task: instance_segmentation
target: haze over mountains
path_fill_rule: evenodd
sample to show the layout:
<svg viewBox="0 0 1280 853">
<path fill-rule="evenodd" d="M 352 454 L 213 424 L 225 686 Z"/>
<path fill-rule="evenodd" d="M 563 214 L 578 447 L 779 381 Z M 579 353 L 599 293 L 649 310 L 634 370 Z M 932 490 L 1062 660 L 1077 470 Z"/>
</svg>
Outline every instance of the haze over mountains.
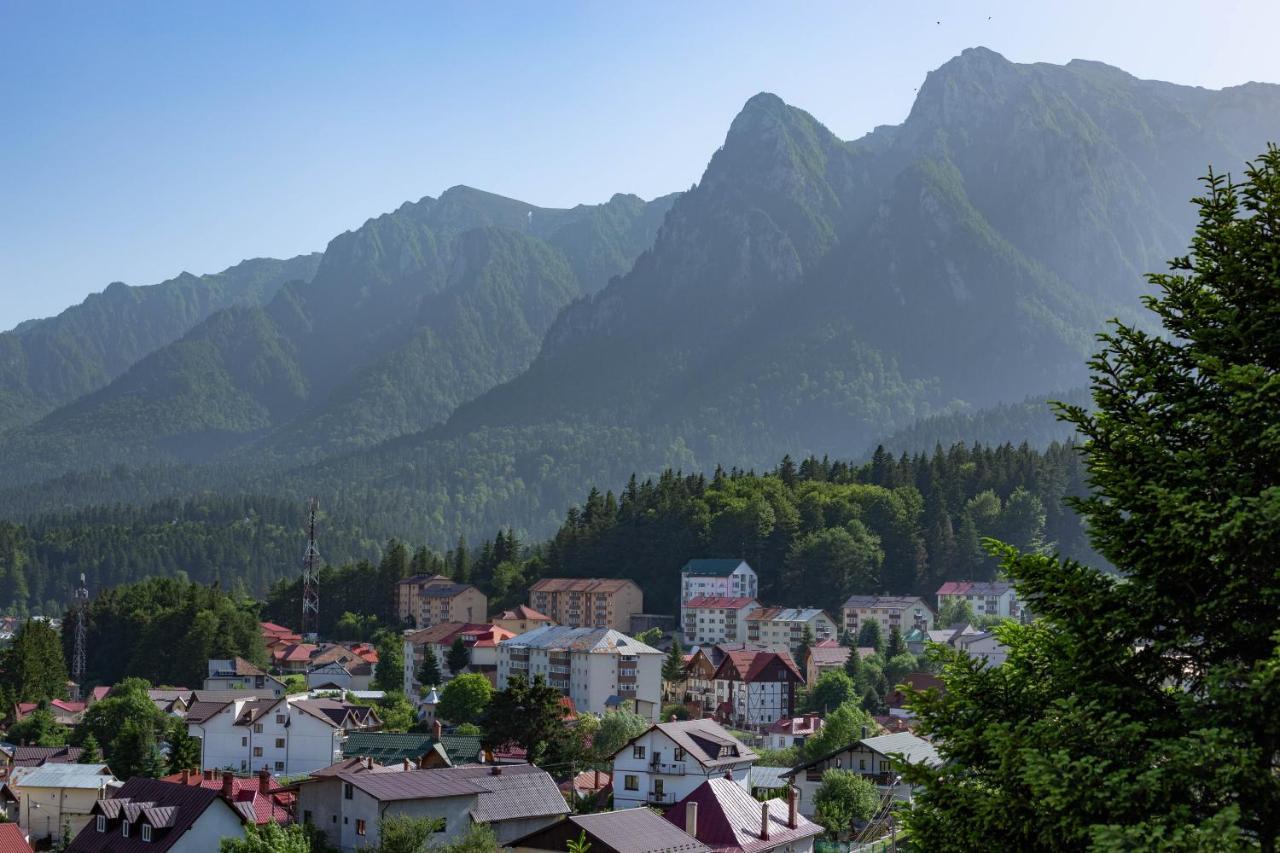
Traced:
<svg viewBox="0 0 1280 853">
<path fill-rule="evenodd" d="M 749 99 L 694 189 L 650 202 L 619 194 L 605 204 L 553 211 L 463 187 L 407 204 L 331 241 L 321 258 L 247 262 L 214 277 L 185 276 L 145 290 L 114 287 L 62 315 L 0 335 L 1 511 L 9 515 L 113 501 L 137 502 L 204 489 L 299 496 L 317 491 L 329 507 L 364 507 L 393 532 L 415 531 L 440 545 L 510 524 L 540 534 L 592 484 L 619 486 L 632 471 L 771 465 L 785 453 L 857 457 L 887 435 L 917 444 L 938 438 L 1043 438 L 1050 418 L 1027 417 L 1022 401 L 1082 386 L 1094 335 L 1110 316 L 1137 317 L 1144 274 L 1184 251 L 1195 212 L 1188 202 L 1207 166 L 1234 172 L 1280 135 L 1280 86 L 1253 83 L 1217 92 L 1144 80 L 1095 62 L 1019 65 L 979 47 L 931 72 L 905 122 L 846 143 L 806 113 L 766 93 Z"/>
</svg>

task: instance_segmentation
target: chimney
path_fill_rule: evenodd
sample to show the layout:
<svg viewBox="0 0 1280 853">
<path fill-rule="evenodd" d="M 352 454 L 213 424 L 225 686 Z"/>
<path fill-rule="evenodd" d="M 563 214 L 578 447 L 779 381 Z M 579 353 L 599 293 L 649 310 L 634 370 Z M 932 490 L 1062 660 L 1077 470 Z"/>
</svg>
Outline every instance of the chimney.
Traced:
<svg viewBox="0 0 1280 853">
<path fill-rule="evenodd" d="M 222 776 L 221 794 L 225 799 L 232 800 L 234 796 L 234 776 L 230 773 L 224 773 Z"/>
<path fill-rule="evenodd" d="M 861 727 L 861 737 L 864 741 L 868 736 L 868 729 L 865 725 Z"/>
<path fill-rule="evenodd" d="M 417 767 L 420 769 L 425 769 L 426 765 L 426 755 L 424 754 L 417 759 Z"/>
<path fill-rule="evenodd" d="M 602 787 L 600 783 L 600 771 L 595 768 L 593 778 L 593 786 L 594 790 L 599 791 Z"/>
<path fill-rule="evenodd" d="M 795 787 L 789 785 L 788 790 L 788 826 L 792 829 L 798 828 L 797 809 L 797 791 Z"/>
<path fill-rule="evenodd" d="M 412 769 L 413 765 L 411 761 L 406 757 L 403 761 L 403 770 L 408 771 Z"/>
<path fill-rule="evenodd" d="M 211 780 L 214 778 L 212 769 L 205 769 L 204 772 L 204 780 Z"/>
<path fill-rule="evenodd" d="M 438 741 L 442 738 L 442 725 L 439 719 L 435 719 L 432 723 L 432 734 L 434 739 Z"/>
<path fill-rule="evenodd" d="M 495 764 L 492 768 L 491 775 L 496 776 L 500 776 L 502 772 L 502 768 L 501 765 Z"/>
<path fill-rule="evenodd" d="M 367 770 L 373 770 L 373 761 L 372 757 L 365 757 L 365 766 Z"/>
<path fill-rule="evenodd" d="M 691 800 L 686 805 L 686 819 L 685 832 L 689 835 L 695 838 L 697 837 L 697 828 L 698 806 L 697 802 Z"/>
<path fill-rule="evenodd" d="M 724 778 L 728 780 L 733 780 L 732 770 L 725 770 Z"/>
<path fill-rule="evenodd" d="M 185 768 L 182 772 L 181 780 L 183 785 L 188 785 L 190 782 L 190 770 Z"/>
<path fill-rule="evenodd" d="M 259 772 L 258 779 L 258 787 L 260 792 L 265 795 L 270 790 L 271 784 L 271 776 L 268 766 L 264 764 Z"/>
<path fill-rule="evenodd" d="M 760 838 L 765 841 L 769 840 L 769 804 L 766 802 L 761 802 L 761 823 Z"/>
</svg>

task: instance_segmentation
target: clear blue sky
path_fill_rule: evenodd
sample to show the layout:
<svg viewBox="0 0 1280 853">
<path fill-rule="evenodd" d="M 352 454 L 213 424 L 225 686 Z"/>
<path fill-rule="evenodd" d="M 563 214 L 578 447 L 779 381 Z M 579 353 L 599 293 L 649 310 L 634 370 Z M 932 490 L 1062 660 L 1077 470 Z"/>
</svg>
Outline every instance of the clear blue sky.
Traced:
<svg viewBox="0 0 1280 853">
<path fill-rule="evenodd" d="M 1102 60 L 1142 76 L 1217 88 L 1251 80 L 1280 81 L 1280 3 L 1107 0 L 1103 2 L 835 2 L 522 3 L 78 2 L 0 0 L 0 328 L 58 311 L 114 280 L 147 285 L 187 271 L 214 272 L 248 256 L 284 256 L 323 248 L 329 238 L 401 203 L 463 183 L 548 206 L 602 201 L 618 190 L 650 197 L 694 183 L 744 100 L 760 90 L 774 91 L 847 138 L 904 118 L 924 74 L 968 46 L 985 45 L 1016 61 Z"/>
</svg>

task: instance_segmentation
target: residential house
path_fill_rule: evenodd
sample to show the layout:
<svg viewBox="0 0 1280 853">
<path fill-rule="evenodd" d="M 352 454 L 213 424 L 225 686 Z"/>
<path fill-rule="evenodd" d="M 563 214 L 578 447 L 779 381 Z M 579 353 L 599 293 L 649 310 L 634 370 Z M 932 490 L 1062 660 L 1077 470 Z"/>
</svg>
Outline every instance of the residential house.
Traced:
<svg viewBox="0 0 1280 853">
<path fill-rule="evenodd" d="M 37 746 L 6 746 L 0 747 L 0 781 L 8 779 L 15 769 L 38 767 L 48 764 L 71 764 L 78 763 L 83 751 L 80 747 L 62 746 L 41 747 Z"/>
<path fill-rule="evenodd" d="M 695 706 L 701 714 L 710 714 L 714 712 L 716 705 L 714 676 L 720 660 L 723 660 L 723 653 L 716 655 L 719 646 L 705 646 L 694 649 L 690 654 L 685 656 L 684 673 L 685 704 Z"/>
<path fill-rule="evenodd" d="M 208 673 L 204 681 L 204 690 L 252 690 L 257 695 L 263 698 L 277 698 L 283 696 L 286 691 L 285 685 L 280 679 L 268 674 L 259 667 L 240 657 L 230 659 L 209 659 L 208 664 Z"/>
<path fill-rule="evenodd" d="M 431 733 L 405 732 L 351 732 L 343 744 L 343 759 L 366 758 L 388 766 L 409 762 L 416 767 L 434 767 L 481 763 L 485 760 L 485 753 L 479 736 L 452 734 L 444 734 L 440 725 L 434 725 Z"/>
<path fill-rule="evenodd" d="M 864 737 L 850 745 L 791 769 L 786 774 L 799 791 L 800 812 L 810 817 L 815 813 L 814 797 L 826 770 L 841 769 L 856 772 L 873 783 L 884 794 L 890 794 L 894 799 L 910 800 L 915 786 L 902 783 L 895 755 L 902 754 L 908 764 L 925 763 L 935 767 L 941 760 L 932 744 L 916 735 L 904 732 L 873 737 Z"/>
<path fill-rule="evenodd" d="M 893 627 L 897 627 L 904 636 L 916 628 L 928 632 L 934 627 L 935 613 L 923 599 L 913 596 L 851 596 L 844 604 L 844 631 L 855 641 L 863 625 L 870 621 L 877 621 L 886 642 Z"/>
<path fill-rule="evenodd" d="M 794 791 L 789 791 L 787 800 L 776 798 L 761 802 L 755 799 L 749 791 L 725 778 L 710 778 L 666 812 L 666 819 L 718 853 L 764 853 L 771 850 L 780 853 L 812 853 L 816 838 L 826 830 L 799 813 Z"/>
<path fill-rule="evenodd" d="M 837 624 L 823 610 L 812 608 L 761 608 L 749 614 L 746 618 L 747 626 L 746 641 L 779 652 L 788 652 L 794 656 L 800 652 L 807 631 L 812 637 L 813 642 L 826 641 L 836 641 L 838 632 Z"/>
<path fill-rule="evenodd" d="M 841 670 L 845 668 L 852 650 L 847 646 L 842 645 L 833 640 L 824 640 L 817 643 L 810 649 L 805 665 L 805 684 L 812 686 L 827 672 L 834 670 Z M 863 660 L 876 652 L 873 647 L 858 647 L 857 651 Z"/>
<path fill-rule="evenodd" d="M 552 618 L 531 607 L 522 604 L 511 609 L 505 610 L 492 620 L 494 625 L 517 635 L 542 627 L 556 624 Z"/>
<path fill-rule="evenodd" d="M 444 622 L 480 623 L 487 619 L 487 597 L 477 588 L 468 584 L 456 583 L 443 575 L 416 575 L 398 582 L 394 590 L 396 611 L 402 623 L 424 628 Z"/>
<path fill-rule="evenodd" d="M 757 575 L 743 559 L 692 559 L 681 568 L 680 611 L 680 626 L 686 625 L 686 606 L 689 601 L 701 597 L 741 597 L 756 598 L 759 593 Z"/>
<path fill-rule="evenodd" d="M 816 713 L 807 713 L 799 716 L 780 719 L 764 729 L 764 748 L 774 750 L 778 750 L 801 746 L 809 738 L 820 732 L 824 724 L 822 717 Z"/>
<path fill-rule="evenodd" d="M 782 718 L 794 716 L 797 696 L 804 680 L 789 652 L 748 649 L 727 651 L 714 675 L 715 687 L 716 715 L 720 721 L 742 728 L 761 729 Z"/>
<path fill-rule="evenodd" d="M 685 644 L 714 644 L 730 642 L 745 642 L 747 638 L 747 616 L 760 608 L 753 596 L 698 596 L 685 603 L 683 609 L 682 630 Z"/>
<path fill-rule="evenodd" d="M 381 817 L 403 815 L 440 821 L 435 843 L 445 843 L 464 834 L 472 824 L 483 823 L 491 825 L 501 844 L 557 822 L 568 813 L 568 807 L 551 777 L 539 768 L 527 764 L 507 766 L 481 766 L 384 772 L 338 772 L 333 775 L 314 776 L 298 785 L 298 807 L 301 821 L 321 829 L 329 843 L 344 852 L 379 846 L 378 825 Z"/>
<path fill-rule="evenodd" d="M 326 699 L 307 699 L 286 697 L 270 699 L 240 697 L 225 701 L 194 701 L 186 716 L 189 734 L 201 739 L 201 769 L 228 769 L 246 772 L 265 765 L 270 771 L 290 776 L 329 766 L 342 757 L 342 743 L 348 731 L 375 728 L 381 724 L 372 708 Z"/>
<path fill-rule="evenodd" d="M 789 796 L 790 782 L 784 775 L 790 767 L 770 766 L 756 764 L 751 767 L 749 773 L 749 789 L 753 797 L 760 801 L 779 797 L 785 798 Z"/>
<path fill-rule="evenodd" d="M 620 748 L 613 756 L 614 802 L 617 809 L 651 805 L 662 807 L 673 805 L 709 778 L 727 776 L 747 790 L 749 785 L 749 768 L 756 762 L 757 754 L 712 719 L 660 722 Z"/>
<path fill-rule="evenodd" d="M 76 726 L 82 720 L 87 706 L 86 702 L 54 699 L 48 703 L 48 708 L 57 722 L 66 726 Z M 20 703 L 15 706 L 14 717 L 15 722 L 20 722 L 26 719 L 39 707 L 39 703 Z"/>
<path fill-rule="evenodd" d="M 886 693 L 884 700 L 888 708 L 890 716 L 911 720 L 914 716 L 905 706 L 908 699 L 908 693 L 898 689 L 902 684 L 915 691 L 935 690 L 945 693 L 945 684 L 941 678 L 935 674 L 924 672 L 910 672 L 905 674 L 899 679 L 897 684 Z"/>
<path fill-rule="evenodd" d="M 273 669 L 285 675 L 305 675 L 311 664 L 312 658 L 320 652 L 320 647 L 315 643 L 297 642 L 277 646 L 270 650 L 272 665 Z"/>
<path fill-rule="evenodd" d="M 303 641 L 303 637 L 289 628 L 270 622 L 260 622 L 260 631 L 266 648 L 269 654 L 275 647 L 299 643 Z"/>
<path fill-rule="evenodd" d="M 620 632 L 629 630 L 632 616 L 643 612 L 643 594 L 636 582 L 625 579 L 573 578 L 544 578 L 534 583 L 529 590 L 530 606 L 547 615 L 559 625 L 574 627 L 612 628 Z"/>
<path fill-rule="evenodd" d="M 497 688 L 504 689 L 513 675 L 520 674 L 531 680 L 540 675 L 572 700 L 577 710 L 599 714 L 617 707 L 630 707 L 637 713 L 651 720 L 657 719 L 661 706 L 663 653 L 613 629 L 556 626 L 541 628 L 498 643 Z"/>
<path fill-rule="evenodd" d="M 569 848 L 569 844 L 583 838 L 588 844 L 590 853 L 711 853 L 711 849 L 669 822 L 656 812 L 642 808 L 629 808 L 616 811 L 575 815 L 513 841 L 508 847 L 516 853 L 561 853 Z"/>
<path fill-rule="evenodd" d="M 971 657 L 984 659 L 989 666 L 999 666 L 1007 660 L 1008 654 L 1008 648 L 990 631 L 964 635 L 956 639 L 956 643 L 959 648 Z"/>
<path fill-rule="evenodd" d="M 1020 600 L 1013 585 L 1004 581 L 988 582 L 952 581 L 943 584 L 937 591 L 938 612 L 941 612 L 945 603 L 968 602 L 975 617 L 993 616 L 1025 621 L 1029 616 L 1024 604 Z"/>
<path fill-rule="evenodd" d="M 448 666 L 448 654 L 456 640 L 461 640 L 468 653 L 467 671 L 484 673 L 492 683 L 496 682 L 498 645 L 501 641 L 515 637 L 515 633 L 495 624 L 447 622 L 415 631 L 406 631 L 403 636 L 404 662 L 403 684 L 406 695 L 416 695 L 418 686 L 440 686 L 419 684 L 417 676 L 428 647 L 434 651 L 440 670 L 443 684 L 456 675 Z"/>
<path fill-rule="evenodd" d="M 251 803 L 226 798 L 220 790 L 138 777 L 128 781 L 117 791 L 93 804 L 92 819 L 75 837 L 67 849 L 68 853 L 118 853 L 133 850 L 161 853 L 207 853 L 218 850 L 222 838 L 244 838 L 246 824 L 255 820 Z"/>
<path fill-rule="evenodd" d="M 106 764 L 46 764 L 40 767 L 16 769 L 6 783 L 19 800 L 18 821 L 33 838 L 60 843 L 65 837 L 74 836 L 88 821 L 94 803 L 108 794 L 116 780 Z M 69 829 L 69 836 L 63 834 Z"/>
<path fill-rule="evenodd" d="M 255 775 L 240 776 L 228 771 L 198 771 L 186 770 L 160 778 L 165 782 L 217 791 L 223 799 L 238 809 L 246 820 L 261 825 L 273 822 L 283 826 L 294 821 L 295 790 L 291 787 L 282 786 L 264 765 Z"/>
</svg>

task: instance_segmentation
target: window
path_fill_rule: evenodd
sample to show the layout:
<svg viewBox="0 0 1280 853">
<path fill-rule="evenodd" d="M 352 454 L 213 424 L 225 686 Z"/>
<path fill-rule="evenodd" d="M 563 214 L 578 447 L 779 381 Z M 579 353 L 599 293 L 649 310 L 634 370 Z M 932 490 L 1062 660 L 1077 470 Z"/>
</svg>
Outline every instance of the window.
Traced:
<svg viewBox="0 0 1280 853">
<path fill-rule="evenodd" d="M 122 822 L 122 835 L 126 838 L 130 836 L 130 826 L 126 818 L 126 820 Z"/>
<path fill-rule="evenodd" d="M 638 777 L 635 775 L 629 774 L 624 776 L 624 789 L 630 791 L 638 791 Z"/>
<path fill-rule="evenodd" d="M 257 746 L 253 748 L 253 753 L 254 757 L 262 757 L 263 753 L 263 747 Z"/>
<path fill-rule="evenodd" d="M 362 836 L 366 835 L 366 821 L 363 819 L 356 819 L 356 831 L 357 835 Z"/>
<path fill-rule="evenodd" d="M 275 772 L 283 772 L 285 768 L 284 761 L 275 761 Z"/>
<path fill-rule="evenodd" d="M 260 723 L 254 723 L 254 733 L 263 733 L 263 725 Z"/>
<path fill-rule="evenodd" d="M 859 770 L 866 770 L 866 760 L 867 759 L 863 758 L 859 760 L 860 765 Z"/>
<path fill-rule="evenodd" d="M 247 747 L 248 745 L 248 738 L 249 737 L 246 736 L 242 737 L 242 747 Z"/>
<path fill-rule="evenodd" d="M 286 722 L 286 718 L 285 714 L 279 713 L 275 717 L 275 722 L 278 724 L 283 724 Z"/>
<path fill-rule="evenodd" d="M 344 783 L 343 793 L 344 799 L 350 800 L 353 799 L 353 785 L 350 783 Z"/>
<path fill-rule="evenodd" d="M 644 759 L 646 754 L 645 746 L 637 745 L 633 747 L 633 758 L 638 759 Z"/>
<path fill-rule="evenodd" d="M 280 749 L 285 748 L 285 738 L 275 738 L 275 748 Z"/>
<path fill-rule="evenodd" d="M 309 826 L 312 822 L 312 812 L 309 810 L 304 810 L 303 815 L 303 823 Z"/>
<path fill-rule="evenodd" d="M 144 842 L 151 842 L 151 825 L 143 823 L 141 829 L 141 837 Z"/>
<path fill-rule="evenodd" d="M 106 825 L 107 823 L 105 815 L 98 815 L 96 819 L 96 831 L 103 834 L 106 830 Z"/>
</svg>

